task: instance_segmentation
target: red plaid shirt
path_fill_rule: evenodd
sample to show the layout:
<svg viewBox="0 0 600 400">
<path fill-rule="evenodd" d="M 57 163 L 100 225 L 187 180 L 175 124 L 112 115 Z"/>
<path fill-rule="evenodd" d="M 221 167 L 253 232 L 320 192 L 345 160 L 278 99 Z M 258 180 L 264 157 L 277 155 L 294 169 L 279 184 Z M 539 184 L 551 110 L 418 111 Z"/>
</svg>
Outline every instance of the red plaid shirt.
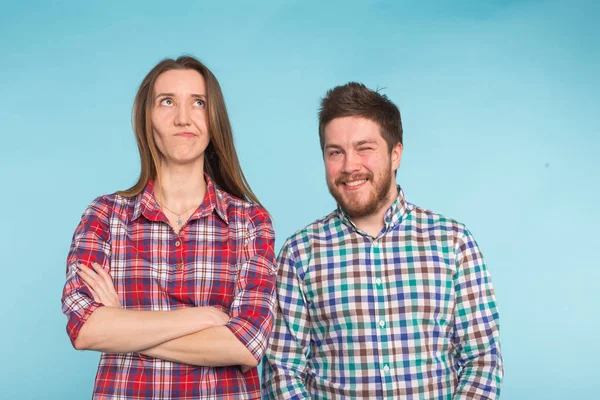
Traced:
<svg viewBox="0 0 600 400">
<path fill-rule="evenodd" d="M 101 304 L 94 301 L 91 293 L 76 273 L 76 261 L 86 264 L 96 261 L 110 272 L 124 309 L 137 310 L 173 310 L 186 307 L 213 306 L 229 314 L 232 320 L 226 325 L 259 361 L 263 356 L 272 326 L 275 270 L 274 255 L 274 234 L 269 216 L 263 208 L 238 199 L 215 187 L 211 179 L 205 175 L 208 184 L 205 199 L 179 234 L 175 234 L 157 203 L 151 181 L 142 194 L 132 198 L 126 198 L 115 194 L 99 197 L 85 211 L 74 235 L 67 263 L 67 278 L 62 298 L 63 312 L 68 318 L 67 331 L 73 343 L 87 319 Z M 100 360 L 94 390 L 94 399 L 220 399 L 229 398 L 246 399 L 261 398 L 257 368 L 243 375 L 238 366 L 220 367 L 199 367 L 153 358 L 137 353 L 103 354 Z"/>
</svg>

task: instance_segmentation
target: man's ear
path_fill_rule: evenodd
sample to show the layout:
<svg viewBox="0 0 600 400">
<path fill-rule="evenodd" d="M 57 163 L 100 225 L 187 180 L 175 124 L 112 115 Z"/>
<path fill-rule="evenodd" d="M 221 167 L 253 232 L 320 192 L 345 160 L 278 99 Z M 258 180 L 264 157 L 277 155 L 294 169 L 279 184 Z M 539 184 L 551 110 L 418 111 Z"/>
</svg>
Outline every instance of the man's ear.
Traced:
<svg viewBox="0 0 600 400">
<path fill-rule="evenodd" d="M 403 147 L 401 143 L 398 143 L 392 148 L 391 153 L 392 169 L 393 171 L 397 170 L 400 165 L 401 160 L 402 156 Z"/>
</svg>

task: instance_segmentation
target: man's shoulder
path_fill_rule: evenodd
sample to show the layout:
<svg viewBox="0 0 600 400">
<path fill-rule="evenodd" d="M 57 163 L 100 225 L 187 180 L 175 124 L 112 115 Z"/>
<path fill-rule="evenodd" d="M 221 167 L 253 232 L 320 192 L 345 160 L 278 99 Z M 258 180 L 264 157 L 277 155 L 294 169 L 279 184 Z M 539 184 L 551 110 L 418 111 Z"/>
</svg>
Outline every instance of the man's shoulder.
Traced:
<svg viewBox="0 0 600 400">
<path fill-rule="evenodd" d="M 320 218 L 309 224 L 301 228 L 287 238 L 284 247 L 297 247 L 305 243 L 309 243 L 317 239 L 321 239 L 326 240 L 333 230 L 338 231 L 340 227 L 341 222 L 337 215 L 337 210 L 334 210 L 329 214 Z"/>
<path fill-rule="evenodd" d="M 440 230 L 461 235 L 467 231 L 465 224 L 447 216 L 444 214 L 438 213 L 426 208 L 421 207 L 411 203 L 408 203 L 406 220 L 408 224 L 413 224 L 418 231 L 429 230 Z"/>
</svg>

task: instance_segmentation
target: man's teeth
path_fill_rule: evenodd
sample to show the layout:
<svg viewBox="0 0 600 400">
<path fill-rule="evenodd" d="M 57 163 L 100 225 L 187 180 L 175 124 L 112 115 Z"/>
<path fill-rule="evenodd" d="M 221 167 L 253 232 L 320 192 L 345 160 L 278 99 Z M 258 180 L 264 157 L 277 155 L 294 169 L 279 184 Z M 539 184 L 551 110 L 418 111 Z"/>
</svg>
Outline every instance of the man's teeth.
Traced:
<svg viewBox="0 0 600 400">
<path fill-rule="evenodd" d="M 351 186 L 351 187 L 360 185 L 361 184 L 366 182 L 368 180 L 366 179 L 361 179 L 363 180 L 359 180 L 347 182 L 345 183 L 347 186 Z"/>
</svg>

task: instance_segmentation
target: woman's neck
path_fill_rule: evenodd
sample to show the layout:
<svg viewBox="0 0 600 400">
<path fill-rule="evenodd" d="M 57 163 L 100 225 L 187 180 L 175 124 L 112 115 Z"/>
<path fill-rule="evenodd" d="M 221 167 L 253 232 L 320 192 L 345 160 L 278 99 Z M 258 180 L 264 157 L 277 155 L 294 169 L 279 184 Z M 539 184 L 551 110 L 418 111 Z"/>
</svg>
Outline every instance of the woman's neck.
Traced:
<svg viewBox="0 0 600 400">
<path fill-rule="evenodd" d="M 192 206 L 201 204 L 204 198 L 206 191 L 206 183 L 204 179 L 204 172 L 202 164 L 182 165 L 165 165 L 163 164 L 160 169 L 160 176 L 154 190 L 159 203 L 167 207 L 171 210 L 176 213 L 182 212 Z"/>
</svg>

